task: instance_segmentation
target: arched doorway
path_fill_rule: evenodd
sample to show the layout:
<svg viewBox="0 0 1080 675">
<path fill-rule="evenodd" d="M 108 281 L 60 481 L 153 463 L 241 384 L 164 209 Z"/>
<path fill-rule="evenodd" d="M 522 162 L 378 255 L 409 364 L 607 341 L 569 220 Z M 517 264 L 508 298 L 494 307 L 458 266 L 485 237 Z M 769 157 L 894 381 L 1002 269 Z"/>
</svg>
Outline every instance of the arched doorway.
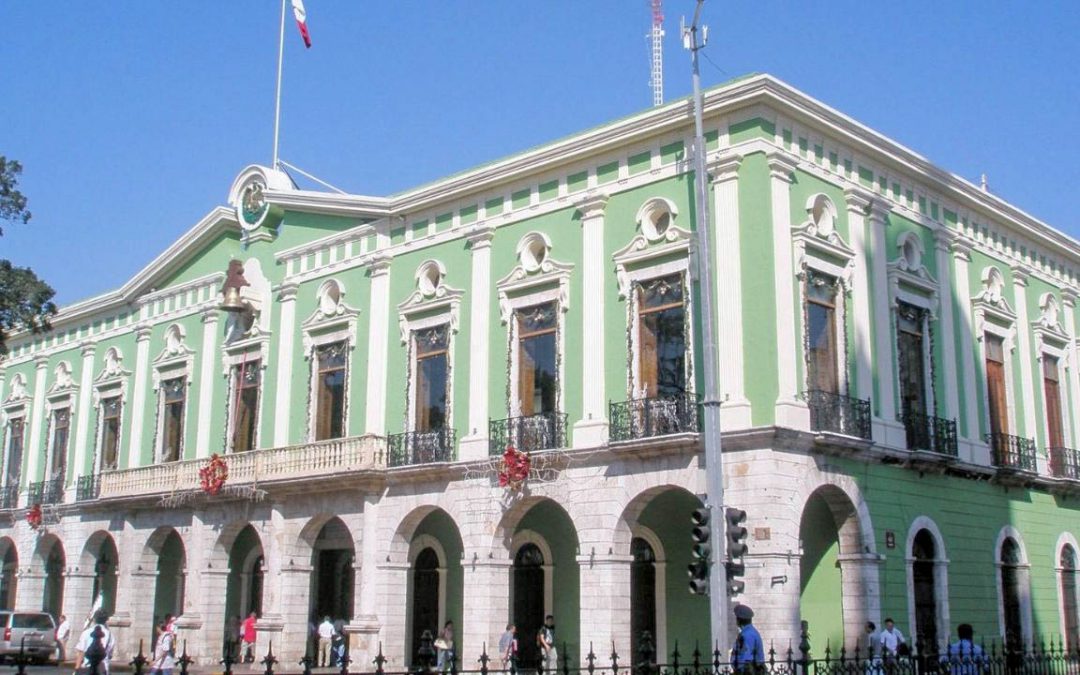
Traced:
<svg viewBox="0 0 1080 675">
<path fill-rule="evenodd" d="M 520 547 L 514 557 L 513 572 L 513 603 L 512 614 L 519 642 L 519 669 L 533 669 L 539 666 L 540 656 L 536 641 L 536 636 L 545 618 L 545 559 L 541 550 L 536 544 L 527 543 Z"/>
<path fill-rule="evenodd" d="M 246 525 L 235 538 L 229 551 L 229 575 L 227 580 L 224 643 L 236 643 L 240 622 L 253 611 L 260 617 L 262 612 L 263 562 L 263 550 L 259 536 L 251 525 Z"/>
<path fill-rule="evenodd" d="M 14 609 L 17 586 L 17 577 L 18 559 L 17 550 L 13 541 L 6 537 L 0 540 L 0 550 L 3 550 L 2 561 L 2 568 L 0 568 L 0 609 Z"/>
<path fill-rule="evenodd" d="M 1018 542 L 1011 537 L 1007 537 L 1001 545 L 999 561 L 1004 638 L 1006 647 L 1011 652 L 1022 651 L 1024 639 L 1022 609 L 1020 568 L 1022 561 L 1022 555 Z"/>
<path fill-rule="evenodd" d="M 1067 544 L 1061 548 L 1060 557 L 1060 588 L 1064 636 L 1067 651 L 1075 653 L 1080 643 L 1080 608 L 1078 608 L 1077 559 L 1076 551 L 1072 545 Z"/>
<path fill-rule="evenodd" d="M 182 540 L 178 533 L 170 528 L 157 533 L 152 538 L 150 547 L 157 552 L 157 578 L 155 583 L 153 622 L 148 633 L 154 635 L 153 626 L 159 625 L 167 615 L 177 616 L 183 613 L 185 589 L 186 561 L 186 551 Z"/>
<path fill-rule="evenodd" d="M 115 603 L 117 582 L 118 554 L 116 546 L 112 536 L 105 532 L 98 532 L 91 536 L 86 545 L 81 562 L 84 567 L 93 570 L 93 578 L 89 600 L 92 607 L 100 596 L 101 607 L 111 615 L 115 612 Z"/>
<path fill-rule="evenodd" d="M 440 623 L 439 609 L 440 605 L 440 562 L 436 551 L 431 547 L 425 547 L 417 556 L 413 563 L 412 582 L 412 637 L 410 655 L 415 660 L 420 648 L 424 631 L 430 631 L 433 640 L 436 636 Z"/>
<path fill-rule="evenodd" d="M 310 606 L 311 615 L 319 620 L 323 617 L 330 617 L 332 621 L 348 623 L 353 617 L 353 601 L 355 548 L 351 534 L 344 522 L 335 516 L 323 525 L 313 543 Z"/>
<path fill-rule="evenodd" d="M 64 574 L 66 562 L 63 547 L 58 539 L 54 539 L 49 547 L 45 556 L 45 573 L 44 590 L 42 604 L 42 610 L 51 614 L 56 618 L 62 613 L 64 588 Z"/>
<path fill-rule="evenodd" d="M 921 529 L 914 538 L 911 551 L 912 559 L 912 574 L 915 620 L 915 637 L 917 644 L 936 649 L 938 645 L 938 603 L 935 573 L 935 562 L 937 558 L 936 546 L 932 535 L 927 529 Z"/>
<path fill-rule="evenodd" d="M 657 580 L 656 561 L 656 554 L 651 545 L 642 537 L 633 537 L 631 544 L 631 552 L 633 559 L 631 570 L 631 635 L 632 665 L 638 665 L 640 658 L 639 650 L 635 647 L 641 643 L 642 637 L 646 631 L 651 636 L 655 648 L 657 629 L 656 584 Z M 663 660 L 661 655 L 658 660 Z"/>
</svg>

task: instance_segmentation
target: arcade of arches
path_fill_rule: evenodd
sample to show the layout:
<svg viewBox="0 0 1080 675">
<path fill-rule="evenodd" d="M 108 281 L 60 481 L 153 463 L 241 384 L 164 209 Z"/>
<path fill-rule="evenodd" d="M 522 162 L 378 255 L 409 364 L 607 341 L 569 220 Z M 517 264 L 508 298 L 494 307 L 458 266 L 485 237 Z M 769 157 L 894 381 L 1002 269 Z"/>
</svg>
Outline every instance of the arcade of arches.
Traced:
<svg viewBox="0 0 1080 675">
<path fill-rule="evenodd" d="M 603 489 L 562 480 L 505 502 L 494 499 L 488 485 L 406 483 L 360 498 L 342 493 L 295 495 L 280 501 L 220 503 L 202 510 L 135 513 L 122 518 L 34 532 L 16 526 L 14 536 L 0 536 L 0 607 L 48 610 L 81 620 L 98 599 L 112 614 L 121 652 L 132 655 L 167 615 L 174 615 L 191 657 L 212 664 L 235 639 L 240 617 L 256 612 L 261 654 L 270 641 L 282 661 L 297 659 L 311 646 L 312 627 L 327 616 L 347 633 L 354 660 L 370 660 L 381 644 L 389 668 L 413 666 L 422 641 L 453 621 L 460 663 L 473 662 L 485 646 L 490 650 L 508 623 L 516 624 L 523 668 L 538 663 L 535 634 L 547 613 L 555 616 L 557 641 L 572 664 L 580 663 L 590 644 L 612 645 L 632 663 L 637 642 L 647 630 L 661 655 L 678 647 L 683 655 L 710 643 L 707 598 L 687 593 L 686 568 L 690 562 L 689 513 L 700 506 L 702 476 L 694 464 L 670 469 L 663 480 L 649 485 L 636 475 Z M 770 592 L 743 598 L 755 607 L 759 629 L 774 640 L 797 643 L 799 618 L 812 616 L 815 645 L 852 643 L 861 638 L 865 620 L 881 620 L 880 562 L 867 504 L 852 484 L 817 482 L 795 491 L 789 503 L 772 502 L 766 535 L 756 532 L 747 561 L 747 586 Z M 949 626 L 946 546 L 933 522 L 916 519 L 904 541 L 910 614 L 897 622 L 922 640 L 945 639 Z M 1004 615 L 1010 631 L 1029 636 L 1026 554 L 1019 538 L 1004 537 L 997 551 Z M 1066 545 L 1059 552 L 1059 587 L 1077 603 L 1076 548 Z M 729 500 L 752 507 L 754 493 L 731 490 Z"/>
</svg>

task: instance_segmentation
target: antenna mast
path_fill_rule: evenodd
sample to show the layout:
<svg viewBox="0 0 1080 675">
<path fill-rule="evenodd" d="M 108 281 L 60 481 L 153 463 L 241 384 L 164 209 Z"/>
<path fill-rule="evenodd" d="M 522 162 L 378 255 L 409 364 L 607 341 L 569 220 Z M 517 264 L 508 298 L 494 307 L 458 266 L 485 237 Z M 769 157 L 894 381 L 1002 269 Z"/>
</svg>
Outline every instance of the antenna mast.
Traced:
<svg viewBox="0 0 1080 675">
<path fill-rule="evenodd" d="M 650 83 L 653 94 L 653 106 L 663 105 L 663 52 L 662 45 L 664 33 L 662 26 L 663 22 L 662 0 L 650 0 L 652 15 L 651 46 L 651 72 Z"/>
</svg>

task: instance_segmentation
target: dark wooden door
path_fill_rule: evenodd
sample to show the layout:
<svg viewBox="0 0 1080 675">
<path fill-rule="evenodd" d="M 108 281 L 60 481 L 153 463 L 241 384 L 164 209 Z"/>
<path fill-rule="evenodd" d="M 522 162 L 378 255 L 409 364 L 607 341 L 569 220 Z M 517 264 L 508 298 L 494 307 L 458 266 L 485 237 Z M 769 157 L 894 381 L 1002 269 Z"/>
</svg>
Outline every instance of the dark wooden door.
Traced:
<svg viewBox="0 0 1080 675">
<path fill-rule="evenodd" d="M 513 574 L 513 616 L 519 642 L 519 668 L 536 669 L 540 663 L 540 652 L 536 641 L 538 632 L 543 623 L 545 611 L 544 602 L 544 558 L 539 548 L 532 544 L 526 544 L 520 548 L 515 558 Z"/>
<path fill-rule="evenodd" d="M 412 628 L 412 646 L 410 655 L 415 665 L 424 631 L 429 631 L 432 639 L 436 638 L 438 633 L 439 589 L 438 559 L 434 550 L 426 547 L 418 555 L 414 564 L 413 575 Z"/>
<path fill-rule="evenodd" d="M 632 543 L 632 554 L 634 559 L 631 569 L 631 635 L 632 665 L 638 665 L 641 656 L 639 650 L 643 633 L 647 631 L 651 638 L 653 649 L 656 650 L 656 630 L 657 626 L 656 605 L 656 579 L 655 554 L 652 548 L 643 538 L 633 538 Z M 656 662 L 663 662 L 663 655 L 655 655 Z"/>
</svg>

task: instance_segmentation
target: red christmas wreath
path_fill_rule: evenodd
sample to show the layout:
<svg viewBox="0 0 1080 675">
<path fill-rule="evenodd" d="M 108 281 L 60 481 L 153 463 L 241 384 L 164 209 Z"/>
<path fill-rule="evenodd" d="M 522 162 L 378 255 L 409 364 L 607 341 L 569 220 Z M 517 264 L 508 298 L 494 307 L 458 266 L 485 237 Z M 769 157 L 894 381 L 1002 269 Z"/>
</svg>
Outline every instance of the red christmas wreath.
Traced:
<svg viewBox="0 0 1080 675">
<path fill-rule="evenodd" d="M 215 453 L 210 458 L 206 466 L 199 470 L 199 476 L 201 489 L 206 493 L 212 496 L 217 495 L 224 486 L 228 478 L 228 467 L 223 457 Z"/>
<path fill-rule="evenodd" d="M 522 486 L 528 477 L 531 466 L 531 461 L 529 455 L 510 446 L 506 450 L 503 455 L 501 468 L 498 474 L 499 487 L 507 487 L 515 491 L 520 490 Z"/>
<path fill-rule="evenodd" d="M 40 504 L 34 504 L 29 509 L 26 516 L 27 523 L 32 529 L 36 530 L 42 525 L 42 510 Z"/>
</svg>

